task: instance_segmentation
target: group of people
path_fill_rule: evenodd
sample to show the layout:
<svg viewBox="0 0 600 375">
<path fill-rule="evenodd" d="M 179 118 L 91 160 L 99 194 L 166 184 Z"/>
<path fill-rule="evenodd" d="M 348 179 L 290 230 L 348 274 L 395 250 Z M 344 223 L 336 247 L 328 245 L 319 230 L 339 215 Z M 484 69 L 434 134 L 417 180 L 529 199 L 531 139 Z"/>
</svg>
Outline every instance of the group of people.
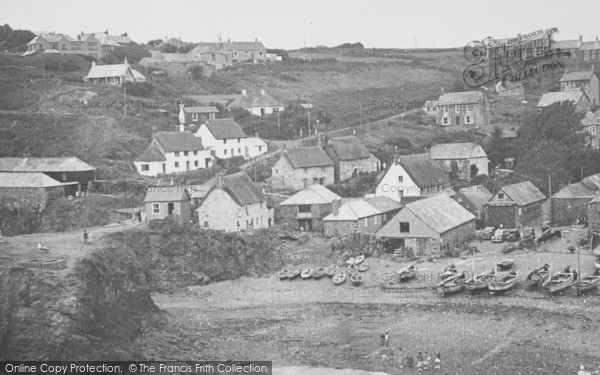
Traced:
<svg viewBox="0 0 600 375">
<path fill-rule="evenodd" d="M 381 355 L 383 360 L 389 360 L 391 356 L 397 355 L 397 361 L 400 368 L 411 368 L 415 367 L 415 361 L 413 357 L 409 355 L 402 357 L 402 348 L 398 348 L 397 353 L 393 353 L 396 349 L 390 346 L 390 337 L 388 332 L 381 333 L 380 340 L 380 348 L 388 352 L 390 356 L 386 354 Z M 426 352 L 418 352 L 416 363 L 416 369 L 419 371 L 435 369 L 433 370 L 441 370 L 441 355 L 437 351 L 432 361 L 431 356 Z"/>
</svg>

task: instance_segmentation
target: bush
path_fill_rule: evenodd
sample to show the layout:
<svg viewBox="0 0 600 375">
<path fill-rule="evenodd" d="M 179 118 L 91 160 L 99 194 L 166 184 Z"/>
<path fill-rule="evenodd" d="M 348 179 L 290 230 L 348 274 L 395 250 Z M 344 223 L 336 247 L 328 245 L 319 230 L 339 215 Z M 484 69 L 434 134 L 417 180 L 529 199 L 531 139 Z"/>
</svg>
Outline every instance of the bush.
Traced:
<svg viewBox="0 0 600 375">
<path fill-rule="evenodd" d="M 192 79 L 197 80 L 202 80 L 203 78 L 203 74 L 204 70 L 203 66 L 199 65 L 193 65 L 189 68 L 190 74 L 191 72 Z"/>
<path fill-rule="evenodd" d="M 147 98 L 153 96 L 156 90 L 156 86 L 150 82 L 146 81 L 144 82 L 126 82 L 125 85 L 128 94 L 135 96 L 143 97 Z"/>
</svg>

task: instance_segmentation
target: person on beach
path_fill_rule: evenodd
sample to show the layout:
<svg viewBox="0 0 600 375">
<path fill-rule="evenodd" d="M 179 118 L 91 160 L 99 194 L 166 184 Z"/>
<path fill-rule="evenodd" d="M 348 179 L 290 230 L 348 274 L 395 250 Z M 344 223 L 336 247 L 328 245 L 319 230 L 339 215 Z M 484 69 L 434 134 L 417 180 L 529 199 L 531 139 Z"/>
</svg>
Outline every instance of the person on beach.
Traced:
<svg viewBox="0 0 600 375">
<path fill-rule="evenodd" d="M 385 348 L 389 348 L 390 346 L 389 347 L 390 342 L 389 339 L 389 334 L 387 331 L 384 336 L 384 346 Z"/>
<path fill-rule="evenodd" d="M 435 369 L 441 369 L 441 359 L 440 354 L 438 351 L 435 356 L 434 363 L 435 363 L 434 368 Z"/>
<path fill-rule="evenodd" d="M 423 369 L 425 370 L 429 370 L 429 368 L 431 357 L 429 356 L 427 352 L 425 352 L 423 358 L 424 358 L 423 363 Z"/>
<path fill-rule="evenodd" d="M 423 356 L 421 352 L 419 352 L 417 358 L 417 369 L 418 371 L 422 371 L 423 363 Z"/>
<path fill-rule="evenodd" d="M 380 342 L 379 347 L 381 348 L 385 347 L 385 334 L 383 333 L 381 333 L 380 338 Z"/>
<path fill-rule="evenodd" d="M 88 241 L 89 239 L 89 235 L 86 228 L 83 233 L 84 246 L 85 244 L 86 246 L 89 242 Z"/>
</svg>

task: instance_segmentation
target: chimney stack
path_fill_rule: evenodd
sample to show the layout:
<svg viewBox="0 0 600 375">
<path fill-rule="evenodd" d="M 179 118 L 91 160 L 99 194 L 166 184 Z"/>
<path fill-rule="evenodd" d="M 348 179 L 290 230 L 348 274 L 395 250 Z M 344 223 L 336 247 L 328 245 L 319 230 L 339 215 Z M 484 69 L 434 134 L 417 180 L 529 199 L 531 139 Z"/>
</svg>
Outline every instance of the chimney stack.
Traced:
<svg viewBox="0 0 600 375">
<path fill-rule="evenodd" d="M 241 92 L 244 97 L 245 95 L 246 97 L 247 93 L 246 89 L 242 89 Z"/>
<path fill-rule="evenodd" d="M 126 56 L 124 59 L 124 65 L 128 65 L 128 61 Z"/>
<path fill-rule="evenodd" d="M 215 177 L 216 179 L 216 186 L 219 188 L 223 188 L 224 184 L 224 183 L 223 179 L 225 171 L 219 171 Z"/>
<path fill-rule="evenodd" d="M 265 89 L 262 89 L 261 87 L 260 92 L 261 95 L 265 95 Z"/>
<path fill-rule="evenodd" d="M 334 216 L 338 216 L 339 213 L 339 209 L 341 205 L 341 200 L 340 198 L 336 198 L 332 203 L 332 212 Z"/>
<path fill-rule="evenodd" d="M 179 126 L 179 130 L 180 132 L 184 132 L 185 130 L 185 126 L 184 124 L 180 124 Z"/>
<path fill-rule="evenodd" d="M 583 37 L 581 34 L 579 37 L 579 41 L 582 42 L 583 42 Z"/>
<path fill-rule="evenodd" d="M 94 60 L 92 60 L 92 67 L 95 67 L 96 64 Z"/>
</svg>

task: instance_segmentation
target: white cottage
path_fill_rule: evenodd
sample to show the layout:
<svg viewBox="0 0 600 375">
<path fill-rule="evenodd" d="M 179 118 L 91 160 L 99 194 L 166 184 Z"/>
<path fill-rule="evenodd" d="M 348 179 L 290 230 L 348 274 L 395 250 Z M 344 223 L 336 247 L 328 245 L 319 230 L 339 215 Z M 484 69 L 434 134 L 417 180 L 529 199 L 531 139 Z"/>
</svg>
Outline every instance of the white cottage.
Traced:
<svg viewBox="0 0 600 375">
<path fill-rule="evenodd" d="M 252 158 L 267 152 L 267 144 L 258 137 L 247 137 L 241 127 L 231 118 L 225 118 L 223 119 L 217 119 L 209 120 L 200 126 L 198 130 L 195 134 L 201 141 L 204 146 L 212 152 L 215 157 L 224 159 L 239 156 L 246 158 Z"/>
</svg>

